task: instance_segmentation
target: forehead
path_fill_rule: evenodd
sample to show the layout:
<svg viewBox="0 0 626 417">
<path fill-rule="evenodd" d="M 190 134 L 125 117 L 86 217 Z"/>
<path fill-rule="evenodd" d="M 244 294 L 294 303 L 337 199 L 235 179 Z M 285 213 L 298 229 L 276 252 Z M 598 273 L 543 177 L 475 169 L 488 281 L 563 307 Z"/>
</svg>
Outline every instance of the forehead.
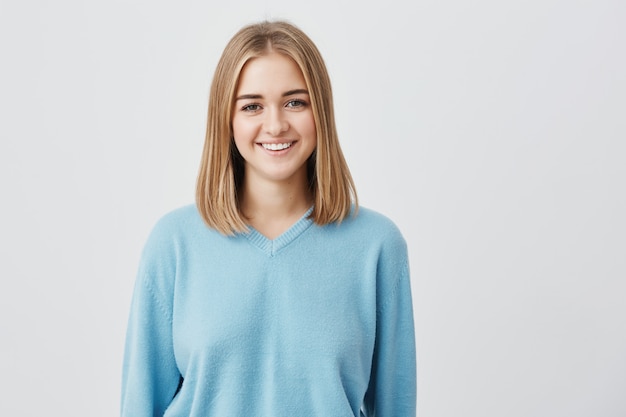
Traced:
<svg viewBox="0 0 626 417">
<path fill-rule="evenodd" d="M 276 52 L 272 52 L 250 59 L 244 66 L 240 74 L 238 85 L 237 94 L 277 90 L 281 92 L 293 89 L 302 89 L 306 88 L 306 83 L 303 74 L 296 62 L 291 58 L 283 54 Z"/>
</svg>

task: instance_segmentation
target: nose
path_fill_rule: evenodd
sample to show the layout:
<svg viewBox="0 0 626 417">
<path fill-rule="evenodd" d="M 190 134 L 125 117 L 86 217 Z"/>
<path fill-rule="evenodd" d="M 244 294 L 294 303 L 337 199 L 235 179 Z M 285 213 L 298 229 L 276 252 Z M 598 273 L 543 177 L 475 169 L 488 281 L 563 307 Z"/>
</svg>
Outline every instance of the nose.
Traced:
<svg viewBox="0 0 626 417">
<path fill-rule="evenodd" d="M 263 127 L 266 133 L 272 136 L 278 136 L 289 129 L 289 124 L 284 115 L 279 109 L 268 109 L 265 116 L 264 123 Z"/>
</svg>

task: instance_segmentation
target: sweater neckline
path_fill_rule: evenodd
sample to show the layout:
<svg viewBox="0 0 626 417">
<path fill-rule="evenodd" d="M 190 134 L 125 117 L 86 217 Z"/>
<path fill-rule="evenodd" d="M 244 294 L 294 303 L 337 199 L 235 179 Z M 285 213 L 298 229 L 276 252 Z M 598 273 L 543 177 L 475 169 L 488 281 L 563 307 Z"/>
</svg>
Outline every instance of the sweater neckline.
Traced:
<svg viewBox="0 0 626 417">
<path fill-rule="evenodd" d="M 290 244 L 313 224 L 313 220 L 309 217 L 313 210 L 311 206 L 302 217 L 288 229 L 276 238 L 270 239 L 251 226 L 248 226 L 248 231 L 244 235 L 251 243 L 270 257 L 274 256 L 283 248 Z"/>
</svg>

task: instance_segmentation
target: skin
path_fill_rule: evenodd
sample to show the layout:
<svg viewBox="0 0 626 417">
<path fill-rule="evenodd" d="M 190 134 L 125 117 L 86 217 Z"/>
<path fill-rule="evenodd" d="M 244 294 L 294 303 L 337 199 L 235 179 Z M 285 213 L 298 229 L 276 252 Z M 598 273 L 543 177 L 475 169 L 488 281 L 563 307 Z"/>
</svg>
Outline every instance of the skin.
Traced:
<svg viewBox="0 0 626 417">
<path fill-rule="evenodd" d="M 308 190 L 306 163 L 316 147 L 316 132 L 313 114 L 304 78 L 297 64 L 290 58 L 275 51 L 253 59 L 246 63 L 241 73 L 233 111 L 232 125 L 235 144 L 245 161 L 245 170 L 243 188 L 241 196 L 241 207 L 250 225 L 270 239 L 276 238 L 297 221 L 312 204 L 312 197 Z"/>
</svg>

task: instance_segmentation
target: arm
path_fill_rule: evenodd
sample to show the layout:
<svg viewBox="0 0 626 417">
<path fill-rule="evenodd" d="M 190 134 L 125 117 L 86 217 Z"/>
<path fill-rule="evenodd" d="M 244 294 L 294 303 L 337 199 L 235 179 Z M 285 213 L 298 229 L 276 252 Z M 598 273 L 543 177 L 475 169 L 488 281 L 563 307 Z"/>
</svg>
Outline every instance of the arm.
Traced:
<svg viewBox="0 0 626 417">
<path fill-rule="evenodd" d="M 139 276 L 136 283 L 131 308 L 127 332 L 122 384 L 121 417 L 145 417 L 162 416 L 175 394 L 181 377 L 176 365 L 173 350 L 172 327 L 171 313 L 167 310 L 166 303 L 160 300 L 156 291 L 145 278 Z"/>
<path fill-rule="evenodd" d="M 378 311 L 376 337 L 369 387 L 365 397 L 365 407 L 368 416 L 379 417 L 404 417 L 415 416 L 416 410 L 416 361 L 415 344 L 410 282 L 408 265 L 404 262 L 399 278 L 384 299 Z"/>
</svg>

